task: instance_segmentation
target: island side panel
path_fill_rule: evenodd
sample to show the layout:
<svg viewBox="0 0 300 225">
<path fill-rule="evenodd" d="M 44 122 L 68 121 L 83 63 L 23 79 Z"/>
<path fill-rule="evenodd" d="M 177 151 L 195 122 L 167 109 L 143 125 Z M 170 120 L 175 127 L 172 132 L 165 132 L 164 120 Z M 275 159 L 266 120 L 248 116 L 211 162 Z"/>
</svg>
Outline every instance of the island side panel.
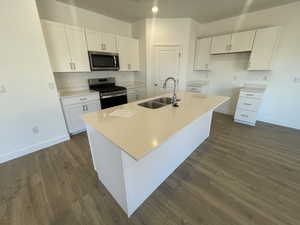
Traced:
<svg viewBox="0 0 300 225">
<path fill-rule="evenodd" d="M 210 111 L 181 130 L 164 143 L 155 149 L 143 158 L 137 161 L 124 152 L 122 152 L 122 156 L 124 171 L 127 197 L 128 211 L 128 216 L 132 215 L 135 211 L 158 187 L 197 147 L 209 137 L 212 118 L 212 111 Z"/>
<path fill-rule="evenodd" d="M 127 207 L 126 192 L 124 178 L 124 174 L 122 162 L 121 155 L 122 150 L 117 146 L 112 143 L 105 137 L 94 129 L 91 126 L 87 125 L 87 132 L 90 145 L 91 151 L 94 167 L 98 175 L 99 179 L 106 188 L 111 194 L 125 212 L 127 213 Z"/>
</svg>

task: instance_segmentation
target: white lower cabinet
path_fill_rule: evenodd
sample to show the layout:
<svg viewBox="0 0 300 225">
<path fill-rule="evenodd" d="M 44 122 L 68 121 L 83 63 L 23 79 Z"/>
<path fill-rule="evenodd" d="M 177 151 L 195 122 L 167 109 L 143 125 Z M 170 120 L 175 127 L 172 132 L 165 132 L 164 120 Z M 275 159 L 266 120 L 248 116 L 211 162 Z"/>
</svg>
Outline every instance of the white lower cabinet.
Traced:
<svg viewBox="0 0 300 225">
<path fill-rule="evenodd" d="M 95 112 L 101 109 L 100 104 L 99 95 L 97 92 L 97 96 L 90 95 L 86 96 L 74 97 L 70 97 L 62 98 L 62 101 L 63 109 L 69 133 L 74 134 L 82 132 L 86 130 L 86 129 L 85 125 L 83 121 L 80 117 L 82 115 L 89 112 Z M 97 98 L 98 96 L 98 100 L 93 100 L 89 101 L 89 99 L 93 98 Z M 77 102 L 74 101 L 77 100 Z"/>
<path fill-rule="evenodd" d="M 243 91 L 243 88 L 240 92 L 239 99 L 237 105 L 235 114 L 234 119 L 235 122 L 241 123 L 253 126 L 255 126 L 257 119 L 258 112 L 262 101 L 263 95 L 263 91 L 259 92 L 247 91 Z"/>
</svg>

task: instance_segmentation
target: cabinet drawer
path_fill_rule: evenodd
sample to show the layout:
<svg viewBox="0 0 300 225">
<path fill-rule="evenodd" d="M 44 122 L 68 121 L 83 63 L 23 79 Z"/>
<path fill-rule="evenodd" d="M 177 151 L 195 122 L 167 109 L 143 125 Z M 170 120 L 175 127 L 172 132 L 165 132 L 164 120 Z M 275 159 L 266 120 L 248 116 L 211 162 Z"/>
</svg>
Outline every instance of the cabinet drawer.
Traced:
<svg viewBox="0 0 300 225">
<path fill-rule="evenodd" d="M 237 105 L 237 108 L 250 111 L 256 111 L 254 112 L 258 111 L 261 101 L 260 99 L 245 97 L 240 97 Z"/>
<path fill-rule="evenodd" d="M 263 95 L 262 93 L 248 92 L 241 91 L 240 93 L 240 97 L 255 98 L 261 99 Z"/>
<path fill-rule="evenodd" d="M 237 109 L 235 115 L 235 120 L 245 121 L 250 123 L 254 123 L 256 122 L 257 112 L 248 111 L 239 109 Z"/>
<path fill-rule="evenodd" d="M 99 94 L 97 93 L 94 94 L 86 95 L 70 97 L 62 97 L 62 99 L 61 100 L 63 105 L 69 105 L 78 104 L 91 101 L 98 100 L 100 99 Z"/>
</svg>

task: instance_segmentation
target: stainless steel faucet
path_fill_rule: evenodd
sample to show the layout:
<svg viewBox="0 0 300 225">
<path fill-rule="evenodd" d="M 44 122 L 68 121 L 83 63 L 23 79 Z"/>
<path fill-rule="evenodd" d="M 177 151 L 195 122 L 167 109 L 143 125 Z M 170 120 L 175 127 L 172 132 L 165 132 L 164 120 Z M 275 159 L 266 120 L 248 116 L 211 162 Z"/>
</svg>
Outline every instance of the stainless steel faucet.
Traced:
<svg viewBox="0 0 300 225">
<path fill-rule="evenodd" d="M 167 82 L 170 80 L 172 80 L 174 82 L 174 86 L 172 100 L 172 104 L 174 107 L 178 107 L 177 100 L 176 92 L 177 82 L 175 78 L 173 77 L 168 77 L 165 81 L 163 85 L 163 87 L 165 90 L 167 86 Z"/>
</svg>

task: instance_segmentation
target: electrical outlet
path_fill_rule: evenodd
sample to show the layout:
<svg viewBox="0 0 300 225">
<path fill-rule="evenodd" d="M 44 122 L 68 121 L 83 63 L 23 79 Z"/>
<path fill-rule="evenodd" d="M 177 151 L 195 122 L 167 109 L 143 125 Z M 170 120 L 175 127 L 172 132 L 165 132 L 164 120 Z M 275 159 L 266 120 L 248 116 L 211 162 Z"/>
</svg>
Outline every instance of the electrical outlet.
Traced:
<svg viewBox="0 0 300 225">
<path fill-rule="evenodd" d="M 2 94 L 6 93 L 7 90 L 6 89 L 4 85 L 0 85 L 0 94 Z"/>
<path fill-rule="evenodd" d="M 54 90 L 55 88 L 55 86 L 53 82 L 50 82 L 48 85 L 50 90 Z"/>
<path fill-rule="evenodd" d="M 32 130 L 34 134 L 38 134 L 39 132 L 39 128 L 40 127 L 36 126 L 32 128 Z"/>
</svg>

